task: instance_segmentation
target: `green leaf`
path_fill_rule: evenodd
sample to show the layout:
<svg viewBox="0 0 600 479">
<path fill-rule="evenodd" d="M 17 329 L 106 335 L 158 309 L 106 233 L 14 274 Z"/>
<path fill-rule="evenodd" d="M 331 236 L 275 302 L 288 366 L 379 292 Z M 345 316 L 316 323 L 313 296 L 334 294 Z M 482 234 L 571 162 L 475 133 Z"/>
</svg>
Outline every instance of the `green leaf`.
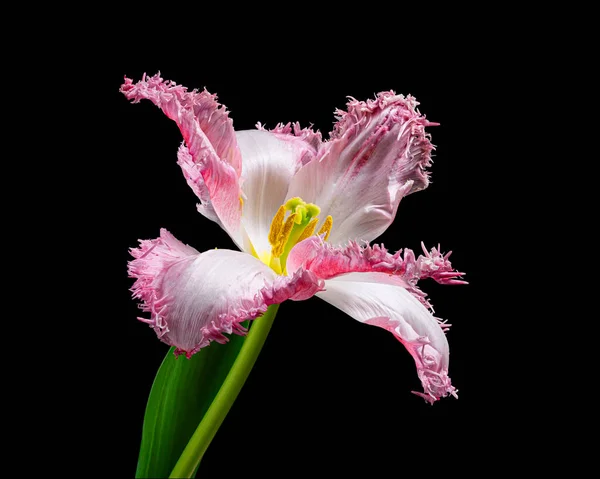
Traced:
<svg viewBox="0 0 600 479">
<path fill-rule="evenodd" d="M 175 358 L 172 347 L 163 361 L 152 386 L 145 413 L 142 440 L 136 473 L 136 478 L 147 478 L 168 477 L 198 425 L 201 421 L 226 377 L 238 354 L 246 338 L 241 336 L 232 335 L 229 342 L 225 344 L 213 343 L 208 347 L 202 349 L 188 360 L 184 355 Z"/>
</svg>

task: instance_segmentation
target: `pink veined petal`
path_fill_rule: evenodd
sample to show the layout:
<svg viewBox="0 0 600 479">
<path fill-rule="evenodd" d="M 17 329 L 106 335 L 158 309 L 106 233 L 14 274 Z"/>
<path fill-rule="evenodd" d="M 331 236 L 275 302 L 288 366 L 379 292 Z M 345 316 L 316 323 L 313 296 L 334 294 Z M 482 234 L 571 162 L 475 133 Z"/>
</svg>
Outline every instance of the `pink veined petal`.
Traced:
<svg viewBox="0 0 600 479">
<path fill-rule="evenodd" d="M 370 242 L 386 230 L 393 221 L 401 198 L 428 186 L 428 175 L 425 170 L 431 163 L 431 152 L 434 148 L 424 127 L 437 124 L 427 121 L 416 109 L 417 103 L 413 97 L 398 95 L 391 91 L 379 93 L 376 99 L 363 102 L 351 99 L 347 112 L 337 111 L 338 119 L 329 141 L 322 144 L 315 160 L 302 167 L 292 181 L 288 197 L 300 196 L 306 201 L 320 205 L 322 219 L 329 215 L 333 217 L 334 224 L 329 241 L 334 244 L 342 244 L 349 240 L 363 240 Z"/>
<path fill-rule="evenodd" d="M 232 123 L 225 108 L 216 103 L 216 96 L 206 92 L 188 92 L 186 88 L 169 81 L 165 81 L 158 75 L 148 78 L 144 75 L 141 81 L 134 84 L 131 79 L 126 78 L 120 90 L 126 97 L 135 103 L 143 99 L 149 100 L 159 107 L 168 117 L 176 122 L 183 136 L 185 145 L 179 149 L 178 160 L 188 183 L 203 202 L 198 211 L 212 219 L 218 218 L 221 225 L 238 245 L 242 244 L 243 236 L 240 227 L 241 212 L 239 178 L 241 171 L 241 154 L 237 145 Z"/>
<path fill-rule="evenodd" d="M 129 264 L 129 276 L 136 279 L 132 289 L 134 297 L 140 300 L 142 310 L 150 313 L 150 319 L 138 318 L 152 327 L 163 342 L 176 347 L 176 354 L 185 353 L 188 358 L 212 341 L 226 342 L 225 333 L 245 334 L 245 330 L 240 323 L 248 319 L 254 319 L 262 315 L 269 305 L 291 300 L 305 300 L 323 288 L 324 283 L 311 272 L 300 270 L 288 277 L 279 276 L 267 266 L 249 254 L 230 250 L 211 250 L 201 253 L 179 241 L 163 229 L 159 238 L 140 242 L 140 247 L 130 250 L 134 259 Z"/>
<path fill-rule="evenodd" d="M 436 318 L 406 289 L 398 284 L 398 277 L 384 273 L 349 273 L 325 281 L 325 291 L 317 293 L 317 296 L 342 310 L 355 319 L 363 323 L 381 327 L 392 333 L 406 348 L 415 360 L 418 375 L 425 393 L 413 392 L 431 403 L 450 394 L 457 397 L 457 393 L 448 376 L 449 354 L 449 346 L 443 329 Z"/>
<path fill-rule="evenodd" d="M 212 205 L 209 191 L 205 183 L 200 169 L 190 153 L 184 142 L 179 146 L 177 163 L 181 168 L 187 183 L 196 195 L 202 201 L 197 206 L 198 211 L 204 216 L 218 224 L 225 229 Z"/>
<path fill-rule="evenodd" d="M 425 256 L 421 255 L 416 259 L 412 250 L 408 249 L 400 250 L 393 254 L 389 253 L 383 245 L 368 245 L 362 246 L 351 240 L 347 245 L 337 247 L 325 242 L 318 236 L 313 236 L 297 244 L 291 251 L 287 259 L 287 271 L 294 272 L 300 269 L 306 269 L 316 274 L 319 278 L 328 279 L 352 272 L 371 273 L 385 273 L 396 277 L 396 284 L 402 286 L 412 294 L 425 306 L 431 308 L 430 304 L 426 298 L 426 294 L 417 287 L 418 280 L 431 278 L 441 284 L 467 284 L 467 282 L 456 278 L 465 274 L 454 270 L 449 260 L 450 252 L 443 256 L 438 247 L 428 251 L 422 243 Z"/>
<path fill-rule="evenodd" d="M 318 235 L 302 241 L 293 248 L 287 259 L 287 274 L 306 270 L 325 280 L 325 290 L 316 295 L 331 303 L 359 321 L 386 329 L 403 343 L 415 360 L 417 368 L 425 393 L 415 393 L 432 402 L 448 394 L 457 395 L 447 375 L 449 354 L 448 344 L 444 333 L 450 326 L 432 316 L 427 307 L 432 309 L 424 294 L 417 286 L 418 280 L 430 277 L 443 284 L 462 284 L 466 282 L 457 279 L 462 273 L 454 271 L 448 258 L 451 254 L 441 255 L 439 246 L 428 252 L 422 244 L 425 255 L 416 259 L 411 249 L 390 254 L 383 245 L 362 246 L 352 241 L 345 246 L 337 247 L 327 243 Z"/>
<path fill-rule="evenodd" d="M 304 162 L 310 161 L 314 156 L 316 151 L 315 146 L 320 136 L 307 130 L 302 130 L 296 125 L 297 137 L 286 127 L 278 127 L 275 133 L 262 130 L 249 130 L 236 132 L 238 145 L 242 153 L 243 173 L 241 182 L 244 201 L 242 219 L 243 226 L 257 254 L 271 251 L 271 246 L 268 241 L 268 235 L 271 223 L 278 209 L 285 201 L 291 179 Z M 244 245 L 244 250 L 250 252 L 249 245 Z"/>
</svg>

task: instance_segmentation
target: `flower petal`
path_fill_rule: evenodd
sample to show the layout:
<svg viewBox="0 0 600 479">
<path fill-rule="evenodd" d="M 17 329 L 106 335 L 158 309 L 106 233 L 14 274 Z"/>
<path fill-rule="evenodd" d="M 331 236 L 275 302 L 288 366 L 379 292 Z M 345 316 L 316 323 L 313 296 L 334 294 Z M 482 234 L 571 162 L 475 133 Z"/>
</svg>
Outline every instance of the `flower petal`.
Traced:
<svg viewBox="0 0 600 479">
<path fill-rule="evenodd" d="M 448 377 L 448 345 L 444 332 L 449 326 L 431 315 L 427 308 L 431 308 L 425 294 L 417 286 L 418 280 L 430 277 L 443 284 L 465 284 L 463 280 L 455 279 L 463 273 L 454 271 L 448 258 L 450 253 L 444 256 L 440 253 L 439 246 L 428 252 L 422 244 L 425 255 L 416 259 L 412 250 L 406 249 L 402 257 L 401 250 L 392 255 L 381 245 L 361 246 L 354 241 L 343 247 L 335 247 L 323 241 L 321 237 L 315 236 L 298 243 L 291 251 L 287 259 L 287 270 L 289 274 L 306 270 L 325 280 L 326 291 L 316 294 L 361 322 L 382 327 L 393 333 L 405 346 L 414 358 L 426 394 L 416 393 L 432 402 L 448 394 L 456 395 Z"/>
<path fill-rule="evenodd" d="M 268 131 L 272 133 L 280 139 L 295 144 L 296 148 L 301 150 L 300 162 L 302 166 L 313 160 L 317 154 L 322 144 L 322 136 L 320 132 L 312 130 L 312 128 L 302 128 L 298 122 L 293 123 L 289 122 L 286 124 L 278 123 L 274 129 L 266 130 L 259 121 L 256 126 L 260 131 Z"/>
<path fill-rule="evenodd" d="M 300 130 L 298 125 L 296 132 L 299 136 L 292 135 L 285 127 L 281 127 L 274 133 L 261 130 L 251 130 L 236 132 L 238 145 L 242 153 L 243 168 L 242 172 L 243 209 L 242 222 L 246 232 L 255 250 L 259 255 L 263 252 L 270 252 L 271 248 L 268 239 L 270 225 L 278 209 L 285 201 L 291 179 L 304 162 L 310 161 L 315 156 L 316 133 L 311 135 L 305 130 Z M 250 248 L 244 247 L 246 251 L 250 252 Z"/>
<path fill-rule="evenodd" d="M 164 81 L 159 74 L 149 78 L 144 77 L 137 84 L 126 77 L 120 91 L 134 103 L 146 98 L 161 108 L 166 115 L 178 124 L 186 145 L 179 149 L 178 160 L 188 183 L 204 204 L 198 210 L 210 219 L 217 219 L 238 245 L 242 244 L 243 236 L 240 230 L 241 207 L 240 200 L 239 177 L 241 173 L 241 154 L 237 145 L 231 120 L 228 116 L 228 112 L 216 102 L 216 96 L 205 91 L 199 92 L 195 90 L 189 93 L 186 88 L 169 81 Z"/>
<path fill-rule="evenodd" d="M 224 333 L 244 334 L 245 330 L 240 323 L 248 319 L 254 319 L 262 315 L 269 305 L 283 302 L 288 299 L 297 300 L 307 299 L 323 288 L 324 283 L 311 272 L 300 270 L 290 277 L 278 276 L 271 269 L 249 254 L 228 250 L 211 250 L 201 253 L 177 240 L 163 228 L 158 239 L 139 242 L 141 247 L 130 250 L 134 259 L 129 264 L 129 276 L 136 279 L 132 289 L 134 297 L 140 299 L 142 310 L 151 313 L 150 319 L 139 319 L 151 325 L 161 340 L 170 345 L 177 346 L 176 354 L 184 353 L 189 357 L 212 341 L 227 342 Z"/>
<path fill-rule="evenodd" d="M 428 176 L 424 169 L 431 164 L 431 152 L 433 148 L 424 127 L 436 124 L 427 121 L 416 109 L 417 103 L 413 97 L 397 95 L 392 91 L 379 93 L 376 99 L 363 102 L 351 99 L 347 112 L 337 111 L 339 116 L 330 140 L 322 145 L 316 159 L 305 166 L 295 175 L 287 198 L 298 196 L 309 202 L 317 204 L 321 209 L 321 219 L 331 214 L 334 224 L 329 241 L 336 245 L 351 239 L 361 239 L 369 242 L 384 232 L 394 219 L 401 197 L 424 188 L 428 185 Z"/>
<path fill-rule="evenodd" d="M 425 393 L 415 393 L 432 403 L 449 394 L 457 397 L 455 388 L 451 384 L 448 374 L 449 348 L 445 334 L 437 319 L 410 293 L 398 283 L 398 278 L 385 273 L 350 273 L 325 281 L 326 290 L 316 295 L 345 312 L 360 322 L 381 327 L 392 333 L 406 348 L 415 360 L 418 374 Z"/>
<path fill-rule="evenodd" d="M 336 247 L 331 245 L 318 236 L 313 236 L 297 244 L 291 251 L 287 259 L 287 271 L 292 273 L 300 269 L 306 269 L 316 274 L 319 278 L 328 279 L 352 272 L 371 273 L 385 273 L 396 277 L 396 284 L 402 285 L 406 289 L 425 306 L 431 308 L 430 304 L 426 298 L 426 294 L 417 287 L 418 280 L 431 278 L 442 284 L 467 284 L 467 282 L 456 278 L 465 274 L 454 270 L 449 259 L 451 252 L 444 255 L 435 247 L 429 252 L 422 243 L 425 256 L 421 255 L 416 259 L 412 250 L 406 248 L 402 256 L 402 249 L 393 254 L 389 253 L 383 245 L 362 246 L 352 240 L 346 246 Z"/>
</svg>

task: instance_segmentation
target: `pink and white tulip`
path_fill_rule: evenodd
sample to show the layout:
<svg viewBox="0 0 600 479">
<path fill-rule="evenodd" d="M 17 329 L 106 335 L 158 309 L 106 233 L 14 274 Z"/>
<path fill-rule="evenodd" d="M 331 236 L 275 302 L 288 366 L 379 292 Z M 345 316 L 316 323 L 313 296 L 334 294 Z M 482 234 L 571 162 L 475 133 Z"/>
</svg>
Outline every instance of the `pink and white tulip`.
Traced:
<svg viewBox="0 0 600 479">
<path fill-rule="evenodd" d="M 243 321 L 261 316 L 269 305 L 289 300 L 300 301 L 316 295 L 361 322 L 389 330 L 412 354 L 425 392 L 418 394 L 430 402 L 456 392 L 448 376 L 449 348 L 445 333 L 448 326 L 431 315 L 431 306 L 417 284 L 420 279 L 431 278 L 442 284 L 464 284 L 438 247 L 416 258 L 411 250 L 391 254 L 382 246 L 367 245 L 391 225 L 402 197 L 427 187 L 432 147 L 424 127 L 434 125 L 418 112 L 416 99 L 389 92 L 379 93 L 375 99 L 364 102 L 350 99 L 347 111 L 337 111 L 337 121 L 328 141 L 323 141 L 320 133 L 296 124 L 279 125 L 268 132 L 259 123 L 257 130 L 235 131 L 225 108 L 217 103 L 215 94 L 188 90 L 157 75 L 135 83 L 127 77 L 120 90 L 134 103 L 147 98 L 178 124 L 184 140 L 178 151 L 178 162 L 190 187 L 200 199 L 199 212 L 221 226 L 242 251 L 214 249 L 201 253 L 177 240 L 163 228 L 158 239 L 144 241 L 131 252 L 134 258 L 129 264 L 129 275 L 136 279 L 132 291 L 151 318 L 139 318 L 153 327 L 160 339 L 189 357 L 212 341 L 227 342 L 226 334 L 244 334 Z"/>
</svg>

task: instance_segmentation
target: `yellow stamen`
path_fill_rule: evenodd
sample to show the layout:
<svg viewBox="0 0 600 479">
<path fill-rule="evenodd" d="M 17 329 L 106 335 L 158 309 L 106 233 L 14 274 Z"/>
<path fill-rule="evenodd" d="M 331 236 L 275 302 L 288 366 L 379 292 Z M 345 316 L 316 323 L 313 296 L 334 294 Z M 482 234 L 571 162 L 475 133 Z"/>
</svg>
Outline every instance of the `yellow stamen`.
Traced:
<svg viewBox="0 0 600 479">
<path fill-rule="evenodd" d="M 297 214 L 293 212 L 286 220 L 282 227 L 278 237 L 275 245 L 271 244 L 273 245 L 272 250 L 272 255 L 275 257 L 279 257 L 283 252 L 290 235 L 297 216 Z"/>
<path fill-rule="evenodd" d="M 281 233 L 280 232 L 279 242 L 285 244 L 289 238 L 290 233 L 296 220 L 297 214 L 293 212 L 286 220 L 283 226 Z"/>
<path fill-rule="evenodd" d="M 274 248 L 276 244 L 281 231 L 283 226 L 283 222 L 285 215 L 286 210 L 285 206 L 281 205 L 278 210 L 272 221 L 268 237 L 269 242 Z"/>
<path fill-rule="evenodd" d="M 287 258 L 294 245 L 308 238 L 314 234 L 319 221 L 320 208 L 312 203 L 306 203 L 299 196 L 288 200 L 284 205 L 280 206 L 272 221 L 268 235 L 268 240 L 271 247 L 270 251 L 264 250 L 258 254 L 252 246 L 251 252 L 264 263 L 269 266 L 278 274 L 286 274 L 286 264 Z M 332 217 L 328 215 L 318 233 L 323 236 L 326 241 L 329 237 L 333 222 Z M 242 205 L 244 200 L 240 199 Z M 286 217 L 288 210 L 290 214 Z"/>
<path fill-rule="evenodd" d="M 331 215 L 328 215 L 325 220 L 324 224 L 322 226 L 319 230 L 317 234 L 320 235 L 324 233 L 326 233 L 324 239 L 326 241 L 328 240 L 331 230 L 333 222 Z"/>
<path fill-rule="evenodd" d="M 313 234 L 317 224 L 319 220 L 318 218 L 313 218 L 304 230 L 296 241 L 296 243 L 298 243 L 309 237 Z"/>
<path fill-rule="evenodd" d="M 240 195 L 239 199 L 240 205 L 243 209 L 244 203 L 244 201 L 242 197 Z"/>
</svg>

